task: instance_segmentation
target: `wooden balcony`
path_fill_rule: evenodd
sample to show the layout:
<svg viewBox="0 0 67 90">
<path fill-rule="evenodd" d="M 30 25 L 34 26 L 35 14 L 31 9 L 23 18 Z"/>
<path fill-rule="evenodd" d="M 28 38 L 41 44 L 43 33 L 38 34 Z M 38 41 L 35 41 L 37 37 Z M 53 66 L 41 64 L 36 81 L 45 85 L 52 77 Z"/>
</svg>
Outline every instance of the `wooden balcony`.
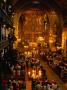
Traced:
<svg viewBox="0 0 67 90">
<path fill-rule="evenodd" d="M 4 40 L 3 39 L 0 43 L 0 51 L 7 47 L 9 43 L 8 44 L 8 39 Z"/>
</svg>

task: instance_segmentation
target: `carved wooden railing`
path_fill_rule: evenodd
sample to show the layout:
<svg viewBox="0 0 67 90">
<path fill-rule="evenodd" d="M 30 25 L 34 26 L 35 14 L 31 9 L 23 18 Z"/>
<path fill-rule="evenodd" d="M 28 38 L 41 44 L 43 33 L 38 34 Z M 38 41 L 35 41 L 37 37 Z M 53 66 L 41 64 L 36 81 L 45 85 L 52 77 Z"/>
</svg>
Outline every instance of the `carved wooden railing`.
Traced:
<svg viewBox="0 0 67 90">
<path fill-rule="evenodd" d="M 6 40 L 2 40 L 0 43 L 0 50 L 1 50 L 7 47 L 9 43 L 7 38 Z"/>
</svg>

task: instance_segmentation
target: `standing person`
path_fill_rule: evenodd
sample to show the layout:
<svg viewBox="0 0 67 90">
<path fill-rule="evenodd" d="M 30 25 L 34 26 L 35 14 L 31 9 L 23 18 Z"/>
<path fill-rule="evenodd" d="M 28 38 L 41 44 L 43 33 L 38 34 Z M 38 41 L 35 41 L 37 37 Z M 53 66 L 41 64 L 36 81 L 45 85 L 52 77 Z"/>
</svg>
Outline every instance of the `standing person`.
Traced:
<svg viewBox="0 0 67 90">
<path fill-rule="evenodd" d="M 23 81 L 21 86 L 21 90 L 26 90 L 26 85 L 25 81 Z"/>
<path fill-rule="evenodd" d="M 42 90 L 42 86 L 39 81 L 36 86 L 36 90 Z"/>
<path fill-rule="evenodd" d="M 36 80 L 32 79 L 32 90 L 34 90 L 37 83 Z"/>
<path fill-rule="evenodd" d="M 56 90 L 57 86 L 57 83 L 55 82 L 53 83 L 52 84 L 52 88 L 55 90 Z"/>
<path fill-rule="evenodd" d="M 47 86 L 44 80 L 42 83 L 42 90 L 47 90 Z"/>
<path fill-rule="evenodd" d="M 14 79 L 12 84 L 13 86 L 13 90 L 17 90 L 16 87 L 16 81 Z"/>
<path fill-rule="evenodd" d="M 11 81 L 10 78 L 7 82 L 7 87 L 8 89 L 11 85 Z"/>
<path fill-rule="evenodd" d="M 55 90 L 61 90 L 60 86 L 58 84 L 57 87 Z"/>
<path fill-rule="evenodd" d="M 48 90 L 54 90 L 52 87 L 52 85 L 51 85 Z"/>
<path fill-rule="evenodd" d="M 11 83 L 10 90 L 13 90 L 13 85 Z"/>
</svg>

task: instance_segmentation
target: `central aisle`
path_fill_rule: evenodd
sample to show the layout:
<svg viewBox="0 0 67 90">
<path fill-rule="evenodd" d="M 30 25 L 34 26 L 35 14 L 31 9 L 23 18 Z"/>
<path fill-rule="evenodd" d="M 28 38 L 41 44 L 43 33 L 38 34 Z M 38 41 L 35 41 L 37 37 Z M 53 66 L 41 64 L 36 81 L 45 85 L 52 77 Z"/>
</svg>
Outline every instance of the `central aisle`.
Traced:
<svg viewBox="0 0 67 90">
<path fill-rule="evenodd" d="M 32 84 L 30 80 L 28 80 L 27 69 L 28 68 L 24 68 L 26 69 L 26 74 L 25 78 L 26 82 L 26 90 L 32 90 L 32 85 L 30 84 Z"/>
</svg>

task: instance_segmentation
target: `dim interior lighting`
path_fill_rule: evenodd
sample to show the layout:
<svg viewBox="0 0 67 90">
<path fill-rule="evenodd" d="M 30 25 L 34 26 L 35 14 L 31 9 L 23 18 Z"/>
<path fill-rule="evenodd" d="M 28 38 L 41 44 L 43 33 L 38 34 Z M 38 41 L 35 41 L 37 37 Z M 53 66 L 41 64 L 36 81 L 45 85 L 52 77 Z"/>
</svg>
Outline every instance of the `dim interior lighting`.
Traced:
<svg viewBox="0 0 67 90">
<path fill-rule="evenodd" d="M 53 43 L 53 40 L 49 40 L 50 43 Z"/>
<path fill-rule="evenodd" d="M 29 46 L 35 48 L 33 47 L 37 47 L 37 43 L 35 42 L 31 42 L 30 41 Z"/>
<path fill-rule="evenodd" d="M 58 50 L 62 48 L 63 47 L 57 46 L 57 48 Z"/>
<path fill-rule="evenodd" d="M 28 46 L 24 46 L 24 48 L 28 48 Z"/>
<path fill-rule="evenodd" d="M 4 23 L 3 27 L 5 28 L 6 26 Z"/>
<path fill-rule="evenodd" d="M 5 3 L 7 0 L 4 0 Z"/>
<path fill-rule="evenodd" d="M 32 70 L 32 78 L 35 79 L 36 77 L 36 70 Z"/>
<path fill-rule="evenodd" d="M 32 2 L 35 4 L 39 4 L 41 2 L 35 1 Z"/>
<path fill-rule="evenodd" d="M 39 72 L 39 77 L 41 77 L 42 73 L 40 69 Z"/>
<path fill-rule="evenodd" d="M 29 70 L 28 73 L 29 77 L 31 74 L 31 72 Z"/>
<path fill-rule="evenodd" d="M 42 37 L 38 37 L 38 41 L 44 41 L 44 38 Z"/>
<path fill-rule="evenodd" d="M 22 39 L 17 39 L 17 42 L 20 42 L 21 40 Z"/>
</svg>

